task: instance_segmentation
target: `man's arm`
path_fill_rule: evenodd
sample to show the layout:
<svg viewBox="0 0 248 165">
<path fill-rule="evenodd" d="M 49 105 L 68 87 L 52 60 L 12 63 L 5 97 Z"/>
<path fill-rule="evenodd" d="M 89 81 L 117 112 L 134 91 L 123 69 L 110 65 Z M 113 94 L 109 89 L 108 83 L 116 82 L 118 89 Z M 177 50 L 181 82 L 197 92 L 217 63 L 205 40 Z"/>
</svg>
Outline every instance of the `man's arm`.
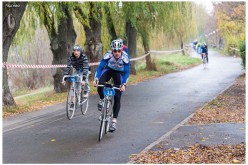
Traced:
<svg viewBox="0 0 248 165">
<path fill-rule="evenodd" d="M 87 54 L 84 54 L 83 63 L 83 69 L 82 67 L 83 71 L 83 80 L 85 81 L 86 80 L 89 68 L 88 59 L 86 55 Z"/>
<path fill-rule="evenodd" d="M 123 82 L 121 83 L 126 84 L 127 83 L 130 73 L 130 67 L 129 63 L 125 63 L 124 66 L 124 71 L 123 78 Z"/>
<path fill-rule="evenodd" d="M 102 59 L 96 71 L 95 75 L 95 79 L 99 80 L 102 70 L 103 70 L 107 63 L 107 61 L 108 60 Z"/>
<path fill-rule="evenodd" d="M 68 58 L 67 67 L 65 69 L 64 73 L 65 75 L 69 75 L 69 74 L 71 67 L 71 60 L 69 56 Z"/>
</svg>

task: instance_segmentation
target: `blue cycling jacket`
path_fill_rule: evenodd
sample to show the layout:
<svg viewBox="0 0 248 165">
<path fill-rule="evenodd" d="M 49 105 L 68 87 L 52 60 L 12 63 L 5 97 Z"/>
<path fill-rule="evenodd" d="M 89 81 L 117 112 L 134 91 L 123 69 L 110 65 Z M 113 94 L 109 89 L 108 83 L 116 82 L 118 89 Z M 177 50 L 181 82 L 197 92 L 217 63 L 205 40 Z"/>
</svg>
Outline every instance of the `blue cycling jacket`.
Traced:
<svg viewBox="0 0 248 165">
<path fill-rule="evenodd" d="M 107 68 L 118 71 L 123 73 L 123 82 L 121 83 L 127 83 L 128 78 L 130 73 L 130 60 L 127 53 L 123 51 L 121 57 L 118 59 L 117 60 L 115 59 L 113 53 L 112 55 L 112 51 L 108 51 L 104 56 L 99 65 L 96 71 L 95 77 L 99 79 L 101 75 L 102 71 L 105 67 L 109 67 Z"/>
</svg>

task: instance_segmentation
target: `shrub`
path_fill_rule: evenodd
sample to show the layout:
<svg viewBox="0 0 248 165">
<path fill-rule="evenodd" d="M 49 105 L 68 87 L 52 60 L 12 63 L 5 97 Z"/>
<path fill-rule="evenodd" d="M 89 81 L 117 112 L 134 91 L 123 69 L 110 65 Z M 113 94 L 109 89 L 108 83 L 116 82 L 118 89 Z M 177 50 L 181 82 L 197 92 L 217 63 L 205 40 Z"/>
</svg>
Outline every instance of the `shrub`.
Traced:
<svg viewBox="0 0 248 165">
<path fill-rule="evenodd" d="M 246 56 L 245 58 L 246 54 L 246 49 L 245 51 L 246 47 L 245 41 L 243 41 L 242 43 L 241 41 L 240 48 L 240 53 L 242 61 L 242 65 L 245 70 L 246 67 Z"/>
</svg>

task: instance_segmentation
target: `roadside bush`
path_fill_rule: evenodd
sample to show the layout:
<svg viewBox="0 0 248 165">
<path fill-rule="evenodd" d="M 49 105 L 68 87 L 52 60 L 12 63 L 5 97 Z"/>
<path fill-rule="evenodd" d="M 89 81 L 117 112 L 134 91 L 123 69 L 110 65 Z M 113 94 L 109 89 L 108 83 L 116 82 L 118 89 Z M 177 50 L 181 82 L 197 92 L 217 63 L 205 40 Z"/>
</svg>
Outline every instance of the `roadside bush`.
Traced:
<svg viewBox="0 0 248 165">
<path fill-rule="evenodd" d="M 246 49 L 245 51 L 246 47 L 245 41 L 243 41 L 240 45 L 240 53 L 242 61 L 242 65 L 245 70 L 246 67 Z"/>
</svg>

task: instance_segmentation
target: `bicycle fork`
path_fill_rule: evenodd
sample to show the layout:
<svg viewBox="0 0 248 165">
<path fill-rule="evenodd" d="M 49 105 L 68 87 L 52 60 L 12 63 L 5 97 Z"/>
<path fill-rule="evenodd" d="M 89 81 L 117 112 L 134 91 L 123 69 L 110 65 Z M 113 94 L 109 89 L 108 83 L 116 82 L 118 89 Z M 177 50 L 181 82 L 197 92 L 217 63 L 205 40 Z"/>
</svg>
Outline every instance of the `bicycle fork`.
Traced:
<svg viewBox="0 0 248 165">
<path fill-rule="evenodd" d="M 109 100 L 104 100 L 104 105 L 103 103 L 102 112 L 101 110 L 102 114 L 100 120 L 100 121 L 104 120 L 102 121 L 106 121 L 110 122 L 111 116 L 109 109 L 110 105 L 110 101 Z M 107 101 L 107 103 L 105 102 Z"/>
</svg>

